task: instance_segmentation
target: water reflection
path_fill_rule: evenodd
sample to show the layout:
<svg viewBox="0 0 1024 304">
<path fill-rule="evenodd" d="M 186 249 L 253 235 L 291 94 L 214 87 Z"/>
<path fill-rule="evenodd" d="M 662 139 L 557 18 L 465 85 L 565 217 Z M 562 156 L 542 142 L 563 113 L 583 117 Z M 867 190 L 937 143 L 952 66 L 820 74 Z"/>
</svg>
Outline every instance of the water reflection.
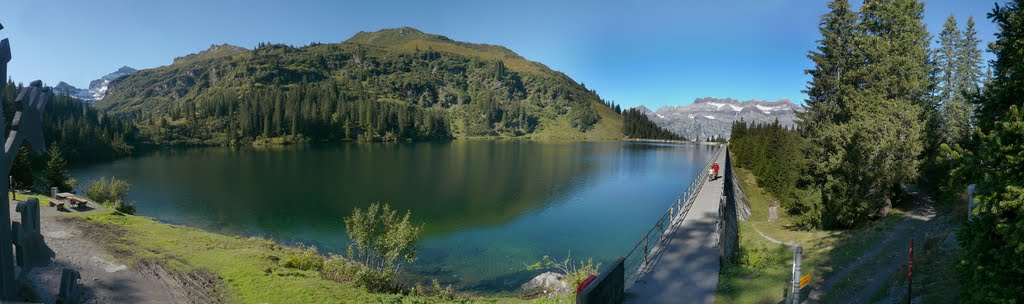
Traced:
<svg viewBox="0 0 1024 304">
<path fill-rule="evenodd" d="M 85 168 L 72 172 L 80 182 L 111 175 L 129 180 L 134 186 L 129 198 L 137 203 L 141 214 L 172 223 L 189 225 L 231 234 L 262 235 L 289 242 L 312 244 L 329 251 L 342 252 L 346 242 L 342 220 L 355 206 L 364 207 L 375 201 L 387 202 L 400 210 L 411 210 L 416 220 L 424 223 L 425 235 L 419 261 L 409 269 L 414 273 L 431 275 L 462 288 L 490 291 L 515 289 L 529 275 L 522 266 L 546 254 L 587 256 L 607 261 L 625 252 L 714 152 L 700 146 L 628 143 L 542 143 L 526 141 L 456 141 L 448 143 L 347 144 L 296 149 L 292 148 L 266 150 L 215 148 L 168 151 Z"/>
</svg>

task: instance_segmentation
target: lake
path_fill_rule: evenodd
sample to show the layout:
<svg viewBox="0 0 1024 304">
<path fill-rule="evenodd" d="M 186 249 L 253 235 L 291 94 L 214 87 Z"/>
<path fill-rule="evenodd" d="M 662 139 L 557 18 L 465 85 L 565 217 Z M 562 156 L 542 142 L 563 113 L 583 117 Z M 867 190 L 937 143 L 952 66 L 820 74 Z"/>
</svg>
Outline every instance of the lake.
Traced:
<svg viewBox="0 0 1024 304">
<path fill-rule="evenodd" d="M 168 223 L 192 226 L 223 234 L 270 237 L 285 243 L 315 245 L 323 252 L 344 253 L 347 240 L 342 219 L 356 207 L 364 208 L 373 202 L 387 202 L 400 211 L 411 210 L 414 221 L 423 224 L 424 233 L 417 261 L 406 268 L 412 274 L 432 277 L 462 290 L 489 292 L 513 291 L 541 271 L 527 271 L 525 266 L 549 255 L 554 258 L 592 258 L 605 264 L 628 251 L 712 157 L 715 148 L 710 146 L 619 142 L 458 141 L 439 143 L 399 143 L 347 144 L 271 149 L 228 148 L 199 148 L 163 151 L 70 170 L 82 186 L 99 177 L 115 176 L 129 181 L 133 186 L 127 200 L 135 202 L 139 214 Z"/>
</svg>

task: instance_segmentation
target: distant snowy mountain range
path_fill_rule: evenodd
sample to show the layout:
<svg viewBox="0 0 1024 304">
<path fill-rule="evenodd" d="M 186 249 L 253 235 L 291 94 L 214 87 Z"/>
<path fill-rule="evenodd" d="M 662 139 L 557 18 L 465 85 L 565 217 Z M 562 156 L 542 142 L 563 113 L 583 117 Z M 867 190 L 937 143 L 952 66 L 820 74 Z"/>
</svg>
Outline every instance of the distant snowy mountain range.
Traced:
<svg viewBox="0 0 1024 304">
<path fill-rule="evenodd" d="M 73 97 L 89 102 L 100 100 L 106 95 L 109 83 L 118 78 L 132 74 L 139 70 L 126 66 L 124 66 L 116 71 L 90 82 L 88 89 L 81 89 L 73 86 L 62 81 L 52 88 L 55 93 L 60 94 L 65 93 Z"/>
<path fill-rule="evenodd" d="M 764 123 L 771 123 L 778 119 L 780 124 L 789 127 L 793 126 L 798 119 L 795 113 L 803 111 L 802 107 L 786 99 L 775 101 L 751 100 L 742 102 L 731 98 L 722 99 L 709 97 L 696 99 L 692 104 L 683 106 L 665 106 L 653 111 L 643 106 L 637 107 L 639 111 L 646 114 L 653 122 L 675 133 L 690 139 L 698 139 L 703 140 L 713 137 L 728 138 L 731 134 L 731 125 L 734 121 L 742 119 L 747 122 Z"/>
</svg>

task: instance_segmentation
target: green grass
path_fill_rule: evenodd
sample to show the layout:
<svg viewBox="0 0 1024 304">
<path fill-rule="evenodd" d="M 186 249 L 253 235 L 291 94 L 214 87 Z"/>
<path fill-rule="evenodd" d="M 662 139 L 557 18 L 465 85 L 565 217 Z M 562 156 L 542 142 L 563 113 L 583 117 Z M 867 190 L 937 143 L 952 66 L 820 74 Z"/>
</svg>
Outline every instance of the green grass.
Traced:
<svg viewBox="0 0 1024 304">
<path fill-rule="evenodd" d="M 723 266 L 718 288 L 717 301 L 721 303 L 776 303 L 782 300 L 788 286 L 792 264 L 792 249 L 770 242 L 759 235 L 755 228 L 767 235 L 781 241 L 799 243 L 803 248 L 803 274 L 812 274 L 812 284 L 820 284 L 823 276 L 849 263 L 872 245 L 878 242 L 904 218 L 904 213 L 894 209 L 890 216 L 883 220 L 858 229 L 838 231 L 806 231 L 792 228 L 793 220 L 780 210 L 779 219 L 770 223 L 767 219 L 770 202 L 763 189 L 757 186 L 754 176 L 747 170 L 737 168 L 736 172 L 751 208 L 750 220 L 739 223 L 740 260 L 738 265 Z"/>
<path fill-rule="evenodd" d="M 592 107 L 597 111 L 601 118 L 594 126 L 585 132 L 581 132 L 577 129 L 572 127 L 568 119 L 565 115 L 559 116 L 554 119 L 545 119 L 534 133 L 527 135 L 530 139 L 549 140 L 621 140 L 623 137 L 622 130 L 623 120 L 622 116 L 616 113 L 604 105 L 596 102 L 592 102 Z"/>
<path fill-rule="evenodd" d="M 392 294 L 375 294 L 348 283 L 341 283 L 321 278 L 318 272 L 283 267 L 283 258 L 290 252 L 296 250 L 266 239 L 234 237 L 206 232 L 198 229 L 161 223 L 151 218 L 119 214 L 100 208 L 93 212 L 64 214 L 79 223 L 97 243 L 107 246 L 115 257 L 137 269 L 149 265 L 159 265 L 173 275 L 190 275 L 216 282 L 215 289 L 226 302 L 237 303 L 432 303 L 453 301 L 426 297 L 396 295 Z M 491 303 L 517 303 L 526 301 L 512 298 L 498 298 L 464 295 L 454 302 Z M 38 196 L 41 202 L 45 202 L 46 197 Z"/>
</svg>

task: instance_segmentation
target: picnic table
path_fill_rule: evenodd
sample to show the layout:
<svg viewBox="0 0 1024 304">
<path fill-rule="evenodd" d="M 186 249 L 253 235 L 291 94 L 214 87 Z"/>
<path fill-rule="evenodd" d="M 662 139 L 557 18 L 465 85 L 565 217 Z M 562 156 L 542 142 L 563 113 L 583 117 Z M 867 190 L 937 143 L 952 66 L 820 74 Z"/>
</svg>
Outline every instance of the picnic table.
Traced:
<svg viewBox="0 0 1024 304">
<path fill-rule="evenodd" d="M 57 193 L 57 199 L 50 198 L 49 201 L 51 206 L 55 206 L 62 207 L 66 204 L 70 204 L 75 206 L 76 208 L 80 208 L 88 204 L 88 200 L 77 196 L 71 193 L 63 192 L 65 193 Z"/>
</svg>

